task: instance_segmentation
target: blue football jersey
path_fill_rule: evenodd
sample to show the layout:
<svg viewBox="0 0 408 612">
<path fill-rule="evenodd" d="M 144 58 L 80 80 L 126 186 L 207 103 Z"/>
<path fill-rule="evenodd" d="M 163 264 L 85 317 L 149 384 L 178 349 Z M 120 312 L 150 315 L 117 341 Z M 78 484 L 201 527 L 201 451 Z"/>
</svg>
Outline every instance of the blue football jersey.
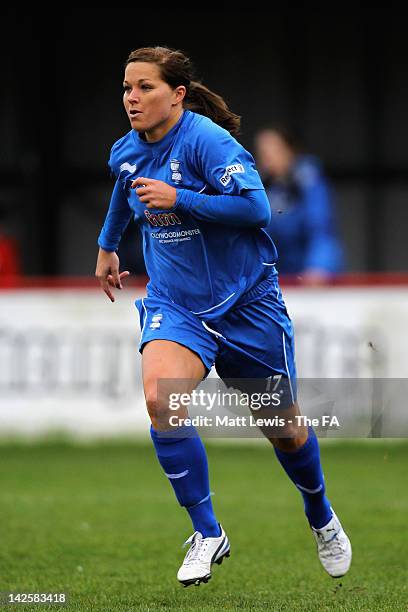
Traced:
<svg viewBox="0 0 408 612">
<path fill-rule="evenodd" d="M 186 110 L 176 125 L 158 142 L 148 143 L 133 129 L 112 146 L 109 165 L 117 180 L 113 197 L 123 199 L 122 232 L 132 213 L 142 232 L 145 263 L 150 280 L 147 289 L 148 295 L 163 296 L 201 316 L 208 317 L 230 309 L 242 295 L 271 273 L 275 274 L 276 250 L 272 240 L 262 228 L 212 222 L 198 219 L 178 205 L 166 210 L 149 209 L 139 199 L 131 184 L 134 179 L 141 176 L 164 181 L 177 189 L 210 195 L 243 195 L 245 191 L 264 189 L 252 156 L 224 129 L 205 116 Z M 99 238 L 100 247 L 108 244 L 113 222 L 108 215 Z"/>
</svg>

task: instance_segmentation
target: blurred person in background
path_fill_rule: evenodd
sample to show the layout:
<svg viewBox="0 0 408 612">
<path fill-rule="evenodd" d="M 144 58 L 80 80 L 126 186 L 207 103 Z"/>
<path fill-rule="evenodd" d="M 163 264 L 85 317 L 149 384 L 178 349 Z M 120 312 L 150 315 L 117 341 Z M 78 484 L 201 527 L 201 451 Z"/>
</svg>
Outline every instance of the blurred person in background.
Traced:
<svg viewBox="0 0 408 612">
<path fill-rule="evenodd" d="M 343 271 L 344 267 L 342 246 L 339 235 L 332 192 L 318 159 L 303 152 L 296 132 L 283 126 L 272 126 L 264 128 L 257 133 L 255 139 L 255 155 L 269 201 L 272 214 L 270 223 L 265 229 L 272 238 L 277 248 L 278 254 L 277 268 L 281 274 L 296 275 L 306 284 L 315 285 L 324 284 L 332 276 Z"/>
<path fill-rule="evenodd" d="M 110 300 L 114 302 L 113 288 L 120 289 L 128 271 L 121 271 L 117 250 L 124 230 L 133 216 L 143 235 L 144 256 L 149 279 L 146 298 L 135 300 L 140 319 L 143 386 L 151 424 L 150 433 L 158 459 L 180 503 L 188 512 L 196 532 L 186 541 L 191 545 L 176 577 L 185 586 L 209 581 L 212 563 L 220 563 L 230 552 L 229 539 L 217 519 L 212 505 L 206 451 L 198 432 L 188 419 L 187 406 L 169 407 L 170 394 L 161 394 L 159 383 L 164 379 L 187 384 L 183 394 L 189 393 L 207 376 L 213 365 L 222 380 L 256 378 L 264 387 L 273 375 L 282 381 L 286 426 L 269 438 L 280 463 L 303 498 L 305 513 L 316 541 L 320 561 L 330 576 L 339 577 L 348 571 L 351 561 L 351 545 L 326 496 L 317 438 L 313 429 L 288 418 L 300 414 L 296 398 L 296 376 L 293 328 L 280 291 L 275 263 L 276 251 L 272 239 L 262 230 L 270 221 L 270 206 L 252 157 L 234 137 L 239 132 L 240 117 L 231 112 L 223 99 L 193 78 L 191 61 L 181 52 L 162 47 L 151 47 L 134 50 L 126 61 L 123 102 L 132 129 L 112 146 L 109 163 L 116 180 L 105 222 L 98 239 L 99 248 L 96 275 Z M 165 516 L 160 529 L 167 528 Z"/>
</svg>

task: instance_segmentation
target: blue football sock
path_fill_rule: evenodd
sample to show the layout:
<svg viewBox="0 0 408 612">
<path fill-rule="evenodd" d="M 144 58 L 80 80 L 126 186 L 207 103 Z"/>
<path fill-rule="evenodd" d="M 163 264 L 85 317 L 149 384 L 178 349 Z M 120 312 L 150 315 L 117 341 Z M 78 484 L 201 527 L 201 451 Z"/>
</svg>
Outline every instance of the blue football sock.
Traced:
<svg viewBox="0 0 408 612">
<path fill-rule="evenodd" d="M 320 457 L 318 441 L 313 428 L 309 427 L 309 433 L 308 438 L 305 444 L 295 452 L 285 452 L 275 448 L 276 455 L 281 464 L 288 475 L 300 491 L 303 497 L 305 512 L 310 524 L 316 528 L 321 528 L 329 522 L 332 516 L 329 500 L 325 497 L 325 483 L 320 461 Z"/>
<path fill-rule="evenodd" d="M 197 431 L 193 426 L 183 426 L 171 431 L 161 432 L 155 431 L 151 425 L 150 432 L 158 459 L 175 492 L 180 505 L 186 507 L 193 523 L 194 529 L 202 533 L 203 537 L 216 537 L 220 535 L 220 529 L 213 510 L 209 487 L 209 480 L 207 459 L 205 449 Z"/>
</svg>

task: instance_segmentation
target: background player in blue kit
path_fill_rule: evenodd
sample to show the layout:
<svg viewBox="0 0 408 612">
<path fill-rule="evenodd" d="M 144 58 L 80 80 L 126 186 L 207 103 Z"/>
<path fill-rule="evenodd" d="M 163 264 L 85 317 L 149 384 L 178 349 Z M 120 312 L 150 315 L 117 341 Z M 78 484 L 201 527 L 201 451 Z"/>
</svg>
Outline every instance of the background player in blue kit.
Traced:
<svg viewBox="0 0 408 612">
<path fill-rule="evenodd" d="M 147 297 L 136 302 L 140 315 L 143 382 L 148 411 L 152 422 L 151 435 L 159 461 L 172 485 L 179 503 L 187 509 L 195 530 L 188 541 L 191 545 L 178 572 L 178 580 L 185 585 L 207 582 L 211 575 L 211 565 L 229 555 L 230 547 L 227 535 L 215 516 L 211 500 L 206 452 L 195 428 L 186 424 L 171 429 L 168 418 L 176 414 L 181 420 L 188 416 L 187 410 L 170 411 L 168 402 L 158 392 L 158 381 L 162 379 L 189 380 L 189 392 L 203 379 L 214 363 L 220 378 L 266 379 L 272 375 L 282 376 L 286 383 L 286 416 L 300 414 L 296 399 L 296 378 L 292 327 L 280 290 L 275 266 L 277 255 L 273 242 L 263 230 L 270 220 L 270 207 L 252 157 L 234 138 L 239 128 L 239 118 L 228 109 L 223 99 L 192 79 L 192 64 L 183 53 L 160 47 L 139 49 L 131 53 L 126 63 L 124 86 L 124 103 L 132 129 L 112 147 L 109 163 L 116 180 L 107 216 L 98 241 L 100 247 L 96 274 L 109 298 L 114 301 L 113 288 L 122 288 L 122 280 L 129 272 L 119 272 L 119 261 L 116 252 L 122 233 L 133 215 L 143 235 L 144 255 L 148 276 Z M 326 497 L 317 439 L 312 429 L 294 422 L 284 430 L 284 437 L 269 436 L 278 459 L 303 496 L 306 515 L 316 540 L 320 560 L 329 574 L 336 578 L 348 572 L 351 560 L 350 542 Z"/>
<path fill-rule="evenodd" d="M 321 162 L 317 157 L 307 154 L 303 150 L 300 138 L 294 129 L 278 125 L 261 129 L 256 135 L 255 140 L 257 165 L 260 171 L 272 212 L 270 224 L 264 229 L 274 241 L 279 253 L 279 274 L 300 274 L 303 281 L 309 284 L 322 284 L 344 269 L 343 250 L 340 238 L 333 191 L 323 171 Z"/>
</svg>

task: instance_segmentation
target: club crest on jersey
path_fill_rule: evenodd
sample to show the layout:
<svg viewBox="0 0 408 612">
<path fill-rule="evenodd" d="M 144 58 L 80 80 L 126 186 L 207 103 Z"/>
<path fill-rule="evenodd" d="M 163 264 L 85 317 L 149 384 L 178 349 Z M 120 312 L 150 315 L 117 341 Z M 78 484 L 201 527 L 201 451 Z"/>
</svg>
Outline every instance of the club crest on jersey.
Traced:
<svg viewBox="0 0 408 612">
<path fill-rule="evenodd" d="M 136 163 L 132 165 L 127 162 L 125 162 L 120 165 L 120 174 L 124 171 L 126 171 L 132 174 L 136 171 L 137 167 Z"/>
<path fill-rule="evenodd" d="M 231 180 L 231 175 L 237 173 L 242 173 L 246 172 L 242 164 L 232 164 L 234 165 L 227 166 L 223 175 L 220 179 L 221 184 L 224 186 L 228 185 L 228 184 Z"/>
<path fill-rule="evenodd" d="M 178 216 L 174 213 L 152 213 L 148 210 L 145 210 L 144 213 L 148 221 L 152 226 L 156 227 L 161 226 L 163 227 L 171 225 L 180 224 L 182 223 Z"/>
<path fill-rule="evenodd" d="M 178 184 L 182 181 L 182 176 L 181 172 L 180 167 L 181 162 L 179 160 L 175 159 L 171 159 L 170 162 L 170 168 L 172 172 L 172 176 L 171 177 L 172 181 Z"/>
</svg>

